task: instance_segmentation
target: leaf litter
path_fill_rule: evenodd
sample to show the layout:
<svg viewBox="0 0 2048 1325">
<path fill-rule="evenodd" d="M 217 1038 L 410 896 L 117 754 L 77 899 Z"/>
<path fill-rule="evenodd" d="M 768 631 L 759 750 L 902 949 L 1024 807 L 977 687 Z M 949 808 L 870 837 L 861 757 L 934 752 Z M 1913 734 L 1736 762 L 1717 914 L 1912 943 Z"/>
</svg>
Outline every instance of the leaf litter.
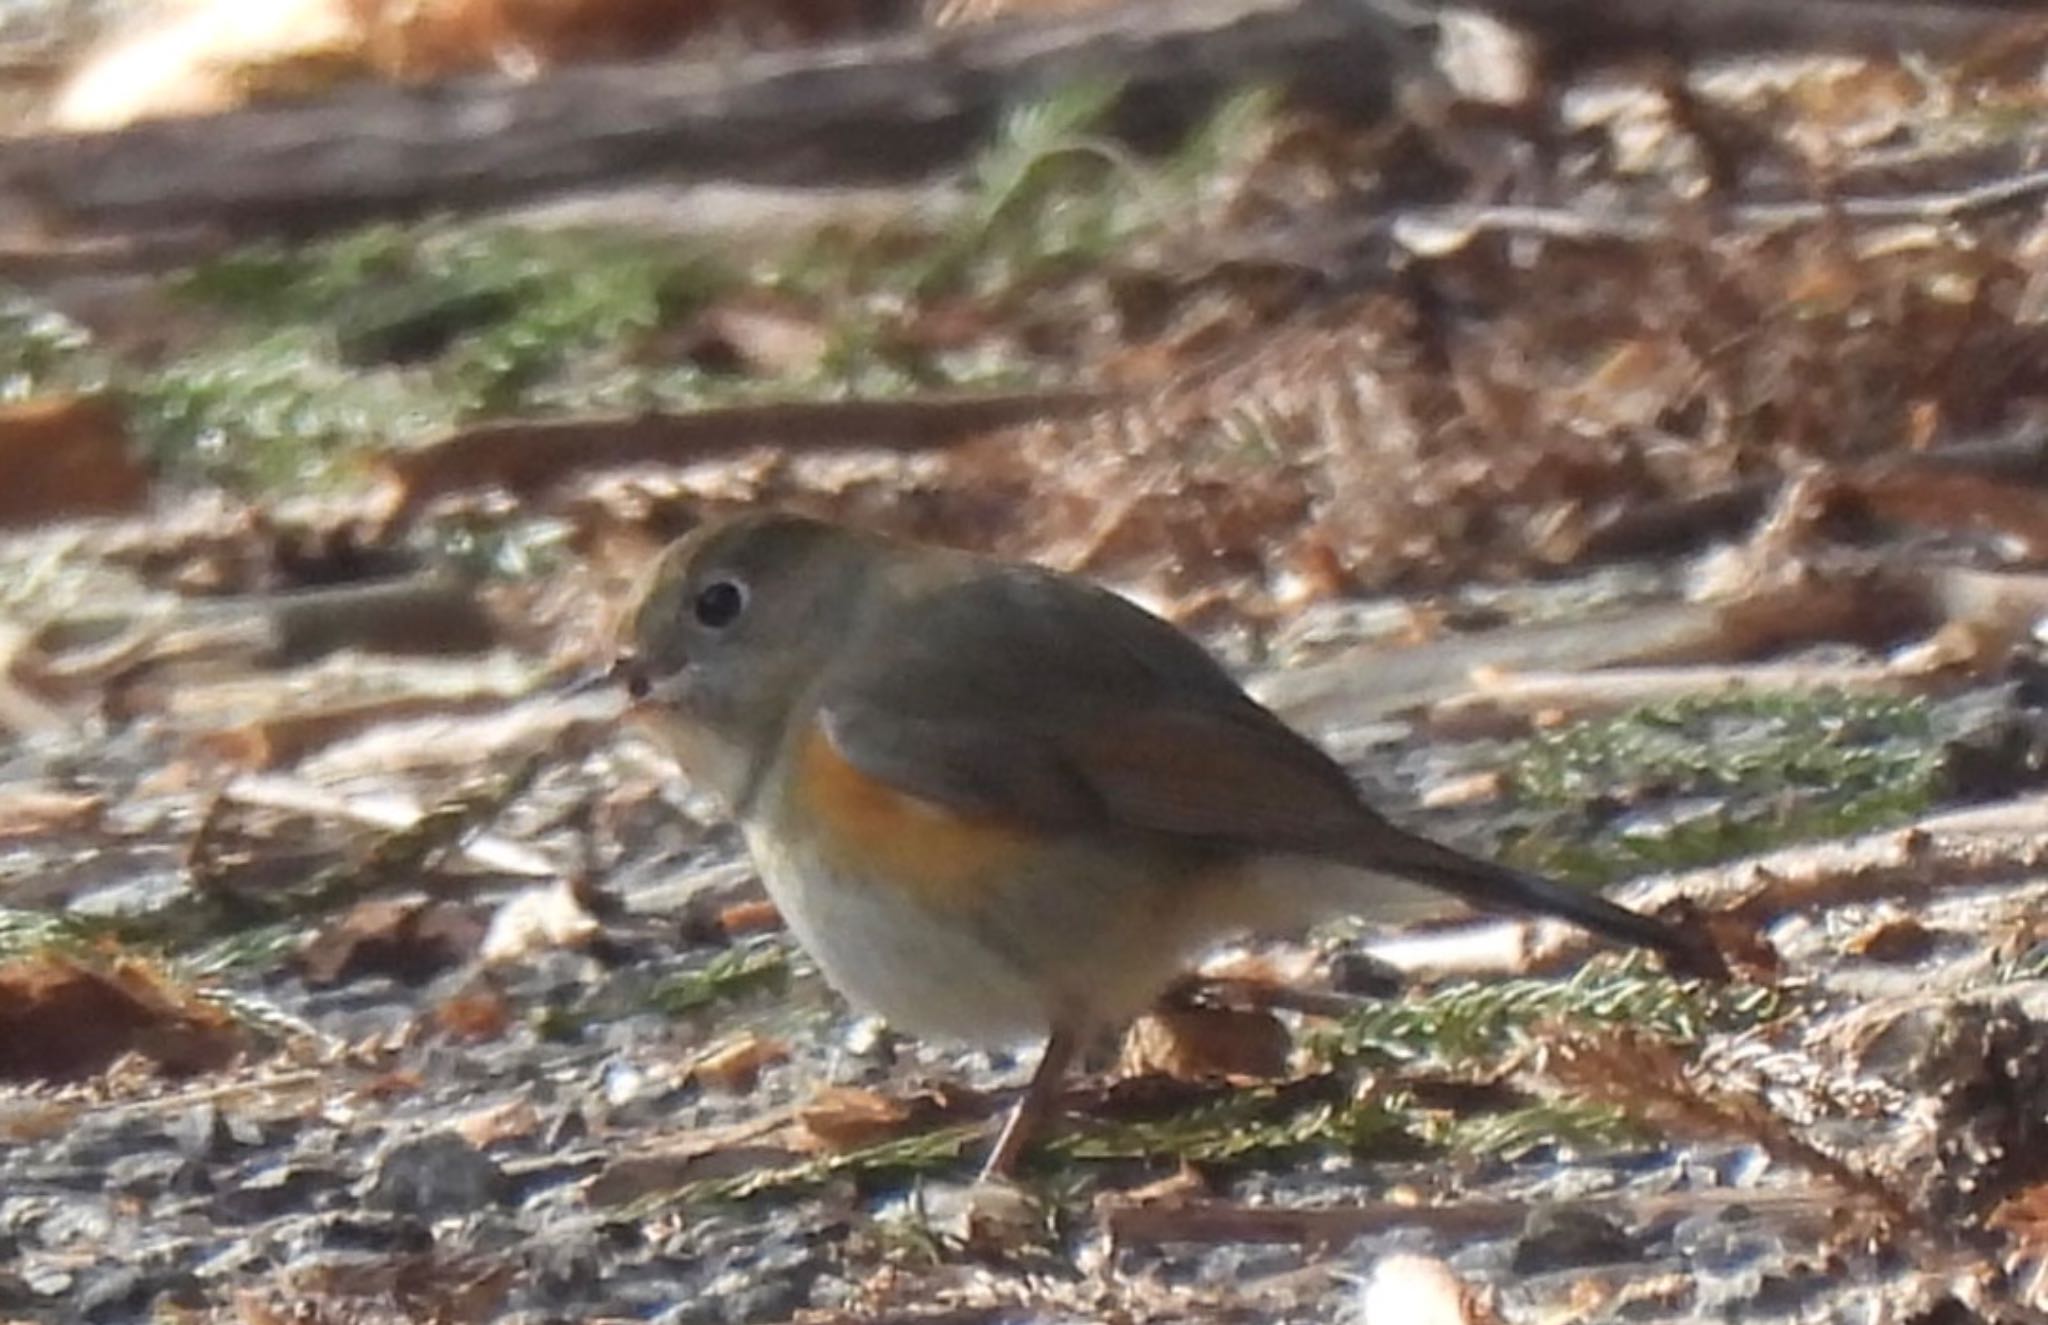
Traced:
<svg viewBox="0 0 2048 1325">
<path fill-rule="evenodd" d="M 66 314 L 63 290 L 23 295 L 0 457 L 34 525 L 1 538 L 0 760 L 0 1124 L 0 1311 L 89 1317 L 542 1319 L 605 1313 L 677 1319 L 1322 1319 L 1414 1280 L 1449 1319 L 1695 1319 L 1720 1314 L 2025 1319 L 2043 1300 L 2041 815 L 2041 186 L 2020 172 L 1971 173 L 2039 94 L 1998 67 L 1867 58 L 1703 68 L 1674 84 L 1627 70 L 1568 72 L 1533 113 L 1544 151 L 1443 125 L 1337 126 L 1249 92 L 1176 153 L 1143 155 L 1111 131 L 1112 85 L 1081 85 L 1016 111 L 933 212 L 843 229 L 741 263 L 628 234 L 536 238 L 510 223 L 401 225 L 228 256 L 164 282 L 174 347 L 155 358 Z M 1018 1077 L 1014 1062 L 903 1041 L 845 1011 L 774 923 L 714 814 L 605 709 L 547 692 L 603 655 L 604 609 L 654 546 L 709 514 L 760 503 L 787 504 L 1100 575 L 1199 630 L 1405 818 L 1705 924 L 1746 978 L 1708 991 L 1521 921 L 1320 934 L 1224 957 L 1219 972 L 1289 971 L 1300 997 L 1166 1007 L 1063 1099 L 1064 1126 L 1026 1178 L 1041 1218 L 941 1217 Z M 1347 992 L 1375 952 L 1410 972 L 1392 1000 Z"/>
</svg>

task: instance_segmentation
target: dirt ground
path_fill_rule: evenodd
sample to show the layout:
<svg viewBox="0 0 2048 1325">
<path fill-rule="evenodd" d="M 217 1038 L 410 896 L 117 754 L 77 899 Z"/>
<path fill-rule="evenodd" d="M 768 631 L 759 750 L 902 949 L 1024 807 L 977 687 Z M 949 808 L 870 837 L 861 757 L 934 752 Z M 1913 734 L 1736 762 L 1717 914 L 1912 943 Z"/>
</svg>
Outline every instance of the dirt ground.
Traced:
<svg viewBox="0 0 2048 1325">
<path fill-rule="evenodd" d="M 1526 4 L 1412 24 L 1412 81 L 1373 115 L 1258 77 L 1161 141 L 1131 123 L 1153 48 L 1132 36 L 1130 80 L 1040 78 L 944 169 L 912 179 L 725 182 L 648 169 L 517 197 L 450 165 L 448 198 L 253 221 L 163 169 L 134 184 L 193 225 L 90 202 L 10 227 L 0 250 L 0 1317 L 0 1321 L 963 1321 L 2040 1321 L 2048 1311 L 2048 660 L 2048 243 L 2042 31 L 1984 4 L 1843 5 L 1916 40 L 1679 24 L 1624 51 L 1565 45 Z M 1213 997 L 1160 1010 L 1093 1054 L 1014 1190 L 971 1181 L 1031 1057 L 917 1042 L 846 1006 L 780 926 L 729 823 L 585 678 L 612 657 L 616 609 L 652 552 L 709 515 L 780 506 L 1057 566 L 1109 583 L 1193 632 L 1402 822 L 1697 929 L 1737 973 L 1710 986 L 1548 924 L 1463 915 L 1258 936 L 1212 957 Z M 790 5 L 700 31 L 657 6 L 322 8 L 283 26 L 282 47 L 224 53 L 176 27 L 212 74 L 108 75 L 98 63 L 141 43 L 125 6 L 51 6 L 10 16 L 0 205 L 62 148 L 93 164 L 276 128 L 541 98 L 623 52 L 724 67 L 735 88 L 769 68 L 1009 58 L 995 13 Z M 88 76 L 138 94 L 83 139 L 65 138 L 65 95 Z M 1109 10 L 1007 17 L 1056 53 Z M 1236 56 L 1247 27 L 1187 47 Z"/>
</svg>

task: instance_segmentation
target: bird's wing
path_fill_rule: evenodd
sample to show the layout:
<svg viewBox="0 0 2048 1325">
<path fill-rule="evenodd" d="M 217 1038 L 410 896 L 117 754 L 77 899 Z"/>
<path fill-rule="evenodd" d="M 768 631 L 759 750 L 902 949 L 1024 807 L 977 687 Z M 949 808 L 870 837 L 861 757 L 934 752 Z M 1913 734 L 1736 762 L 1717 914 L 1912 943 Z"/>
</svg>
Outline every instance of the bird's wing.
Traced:
<svg viewBox="0 0 2048 1325">
<path fill-rule="evenodd" d="M 864 636 L 857 665 L 835 666 L 820 697 L 820 721 L 840 755 L 862 772 L 908 794 L 951 807 L 1048 829 L 1112 825 L 1257 850 L 1310 852 L 1355 834 L 1371 815 L 1340 766 L 1249 698 L 1201 648 L 1172 627 L 1111 593 L 1029 570 L 1006 568 L 926 592 L 892 616 L 888 636 Z"/>
</svg>

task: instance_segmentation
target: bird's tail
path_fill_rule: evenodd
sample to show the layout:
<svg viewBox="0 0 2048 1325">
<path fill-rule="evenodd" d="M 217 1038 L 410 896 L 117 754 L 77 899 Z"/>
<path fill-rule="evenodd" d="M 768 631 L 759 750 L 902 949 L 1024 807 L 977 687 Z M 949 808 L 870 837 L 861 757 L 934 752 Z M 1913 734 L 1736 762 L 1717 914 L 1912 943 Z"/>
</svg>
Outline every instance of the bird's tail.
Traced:
<svg viewBox="0 0 2048 1325">
<path fill-rule="evenodd" d="M 1543 914 L 1571 922 L 1600 937 L 1661 952 L 1676 973 L 1719 980 L 1730 977 L 1725 960 L 1707 936 L 1619 906 L 1592 892 L 1576 889 L 1536 875 L 1471 856 L 1383 823 L 1354 849 L 1329 852 L 1330 857 L 1379 874 L 1390 874 L 1440 889 L 1484 910 Z"/>
</svg>

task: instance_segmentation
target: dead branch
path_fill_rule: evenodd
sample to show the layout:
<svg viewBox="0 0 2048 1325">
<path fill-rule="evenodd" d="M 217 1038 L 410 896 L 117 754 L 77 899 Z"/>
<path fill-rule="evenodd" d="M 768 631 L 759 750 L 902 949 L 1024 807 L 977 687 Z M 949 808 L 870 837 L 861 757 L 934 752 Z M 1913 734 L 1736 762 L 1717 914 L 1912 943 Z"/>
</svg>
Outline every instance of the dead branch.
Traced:
<svg viewBox="0 0 2048 1325">
<path fill-rule="evenodd" d="M 860 450 L 907 452 L 944 448 L 985 433 L 1040 420 L 1081 417 L 1103 408 L 1112 397 L 1088 391 L 1041 392 L 873 401 L 794 402 L 714 408 L 691 413 L 540 420 L 503 420 L 462 428 L 414 448 L 383 453 L 374 462 L 386 486 L 385 530 L 406 524 L 434 499 L 469 488 L 500 488 L 528 503 L 585 472 L 641 464 L 685 465 L 769 446 L 793 453 Z"/>
<path fill-rule="evenodd" d="M 511 204 L 590 186 L 666 177 L 835 185 L 915 180 L 959 161 L 989 134 L 1003 108 L 1079 80 L 1118 80 L 1123 90 L 1113 127 L 1137 143 L 1172 141 L 1201 118 L 1220 95 L 1249 83 L 1283 83 L 1308 102 L 1354 116 L 1383 114 L 1414 61 L 1399 25 L 1371 5 L 1341 0 L 1171 0 L 1105 7 L 1057 20 L 1006 23 L 716 59 L 571 67 L 528 81 L 479 76 L 427 86 L 363 85 L 319 102 L 259 107 L 218 116 L 155 121 L 107 134 L 33 136 L 0 143 L 0 210 L 28 223 L 116 234 L 211 226 L 235 236 L 317 233 L 375 218 Z"/>
<path fill-rule="evenodd" d="M 1785 484 L 1783 478 L 1761 477 L 1743 480 L 1710 492 L 1627 506 L 1588 531 L 1572 560 L 1577 565 L 1676 553 L 1717 538 L 1734 538 L 1756 523 Z M 2024 490 L 2048 482 L 2048 434 L 2034 426 L 2023 426 L 2009 433 L 1958 441 L 1932 450 L 1897 453 L 1841 473 L 1842 484 L 1864 496 L 1894 488 L 1966 478 L 2017 483 Z"/>
<path fill-rule="evenodd" d="M 220 790 L 223 799 L 235 804 L 270 809 L 319 819 L 357 824 L 398 835 L 417 831 L 430 811 L 411 798 L 397 794 L 342 796 L 293 778 L 264 774 L 237 777 Z M 563 872 L 556 861 L 526 846 L 494 834 L 482 833 L 463 837 L 451 844 L 452 852 L 483 868 L 505 874 L 542 878 L 555 878 Z"/>
<path fill-rule="evenodd" d="M 2048 192 L 2048 170 L 2029 170 L 1950 189 L 1892 195 L 1844 196 L 1824 200 L 1744 203 L 1729 207 L 1721 214 L 1727 223 L 1740 230 L 1771 231 L 1846 221 L 1873 224 L 1956 222 L 2032 203 Z M 1384 225 L 1392 236 L 1423 252 L 1442 252 L 1446 236 L 1468 239 L 1485 234 L 1526 235 L 1578 243 L 1648 243 L 1679 240 L 1682 230 L 1667 217 L 1621 213 L 1590 214 L 1561 208 L 1526 205 L 1424 207 L 1407 209 L 1372 226 Z"/>
<path fill-rule="evenodd" d="M 1580 671 L 1621 665 L 1743 660 L 1814 641 L 1884 642 L 1933 628 L 1942 621 L 1923 576 L 1908 568 L 1849 567 L 1834 573 L 1817 572 L 1801 583 L 1763 589 L 1725 602 L 1664 604 L 1579 622 L 1516 627 L 1385 652 L 1369 652 L 1257 678 L 1253 692 L 1293 722 L 1311 728 L 1330 728 L 1455 699 L 1471 690 L 1473 676 L 1490 671 Z"/>
<path fill-rule="evenodd" d="M 1581 66 L 1648 52 L 1686 60 L 1751 52 L 1814 50 L 1881 55 L 1914 49 L 1933 54 L 1963 52 L 2010 26 L 2039 15 L 2036 8 L 1993 0 L 1944 3 L 1940 0 L 1772 0 L 1634 0 L 1622 5 L 1608 0 L 1473 0 L 1474 6 L 1538 36 L 1558 62 Z"/>
<path fill-rule="evenodd" d="M 514 204 L 598 185 L 667 178 L 837 185 L 914 180 L 954 164 L 986 137 L 1003 108 L 1079 80 L 1116 79 L 1124 86 L 1114 129 L 1137 143 L 1177 138 L 1225 92 L 1250 83 L 1281 83 L 1303 102 L 1354 117 L 1386 114 L 1404 85 L 1431 76 L 1401 20 L 1363 0 L 1155 0 L 1045 20 L 1007 22 L 727 58 L 565 68 L 532 81 L 479 76 L 426 86 L 362 85 L 320 101 L 145 123 L 108 134 L 26 136 L 0 144 L 0 211 L 23 227 L 133 235 L 210 230 L 230 238 L 322 232 L 371 219 Z M 1635 0 L 1485 0 L 1483 6 L 1581 64 L 1649 51 L 1681 59 L 1758 50 L 1960 52 L 2018 20 L 2015 11 L 1888 0 Z"/>
</svg>

